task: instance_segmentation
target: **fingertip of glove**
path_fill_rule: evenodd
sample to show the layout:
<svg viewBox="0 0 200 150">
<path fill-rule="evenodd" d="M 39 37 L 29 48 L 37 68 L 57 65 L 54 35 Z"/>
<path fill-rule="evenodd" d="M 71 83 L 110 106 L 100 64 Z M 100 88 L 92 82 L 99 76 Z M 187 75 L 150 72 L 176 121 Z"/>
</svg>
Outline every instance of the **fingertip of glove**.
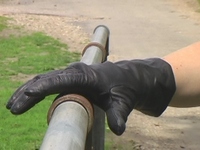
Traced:
<svg viewBox="0 0 200 150">
<path fill-rule="evenodd" d="M 126 127 L 125 122 L 122 118 L 118 117 L 117 117 L 111 113 L 112 114 L 108 113 L 107 112 L 107 117 L 108 125 L 112 132 L 119 136 L 123 134 L 125 130 Z"/>
<path fill-rule="evenodd" d="M 6 108 L 9 109 L 13 106 L 8 102 L 6 105 Z"/>
<path fill-rule="evenodd" d="M 125 130 L 125 123 L 119 123 L 118 121 L 118 123 L 111 127 L 110 125 L 110 127 L 113 132 L 117 135 L 119 136 L 123 134 Z"/>
<path fill-rule="evenodd" d="M 10 112 L 15 115 L 18 115 L 24 113 L 22 112 L 21 111 L 18 106 L 15 105 L 10 108 Z"/>
<path fill-rule="evenodd" d="M 10 112 L 14 115 L 19 115 L 20 114 L 17 110 L 13 109 L 10 109 Z"/>
</svg>

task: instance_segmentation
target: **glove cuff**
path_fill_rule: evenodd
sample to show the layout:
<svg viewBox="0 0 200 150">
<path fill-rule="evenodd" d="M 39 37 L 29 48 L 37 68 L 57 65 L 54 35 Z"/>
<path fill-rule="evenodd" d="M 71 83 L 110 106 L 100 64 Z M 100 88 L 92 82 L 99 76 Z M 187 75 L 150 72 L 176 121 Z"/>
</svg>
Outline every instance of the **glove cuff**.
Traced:
<svg viewBox="0 0 200 150">
<path fill-rule="evenodd" d="M 142 112 L 148 115 L 156 117 L 160 116 L 166 109 L 168 106 L 176 90 L 175 78 L 174 77 L 173 71 L 170 64 L 163 60 L 158 58 L 150 58 L 152 59 L 148 59 L 144 60 L 146 64 L 148 64 L 150 71 L 149 69 L 149 73 L 153 74 L 154 78 L 153 79 L 153 87 L 152 85 L 149 87 L 153 88 L 148 91 L 152 93 L 150 93 L 149 96 L 143 105 L 145 106 L 142 109 L 141 107 L 141 112 Z"/>
<path fill-rule="evenodd" d="M 128 71 L 129 75 L 129 81 L 131 85 L 129 86 L 133 87 L 138 86 L 135 90 L 135 94 L 133 94 L 134 100 L 133 98 L 134 104 L 134 109 L 136 109 L 148 115 L 157 117 L 161 115 L 165 110 L 169 104 L 174 94 L 176 89 L 175 80 L 172 68 L 171 67 L 167 62 L 159 58 L 149 58 L 151 59 L 147 59 L 141 60 L 137 59 L 129 61 L 121 61 L 116 63 L 117 66 Z"/>
</svg>

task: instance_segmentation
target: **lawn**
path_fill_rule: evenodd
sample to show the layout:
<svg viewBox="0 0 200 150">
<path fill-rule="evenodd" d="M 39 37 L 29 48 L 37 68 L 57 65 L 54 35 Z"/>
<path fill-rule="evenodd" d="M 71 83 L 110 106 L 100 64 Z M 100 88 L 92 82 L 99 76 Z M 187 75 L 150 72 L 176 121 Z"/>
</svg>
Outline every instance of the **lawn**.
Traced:
<svg viewBox="0 0 200 150">
<path fill-rule="evenodd" d="M 75 53 L 69 52 L 66 44 L 62 43 L 55 39 L 44 34 L 39 32 L 28 34 L 21 36 L 15 36 L 15 34 L 5 37 L 1 36 L 1 32 L 8 30 L 9 32 L 9 27 L 7 26 L 7 22 L 8 18 L 0 17 L 0 82 L 0 108 L 0 146 L 0 150 L 34 150 L 38 149 L 42 141 L 45 132 L 47 128 L 46 117 L 48 109 L 52 102 L 55 96 L 49 96 L 42 102 L 26 113 L 22 115 L 17 116 L 13 115 L 7 110 L 5 106 L 8 100 L 14 91 L 31 76 L 38 74 L 65 67 L 70 63 L 80 60 L 80 53 Z M 15 30 L 21 30 L 20 28 Z"/>
</svg>

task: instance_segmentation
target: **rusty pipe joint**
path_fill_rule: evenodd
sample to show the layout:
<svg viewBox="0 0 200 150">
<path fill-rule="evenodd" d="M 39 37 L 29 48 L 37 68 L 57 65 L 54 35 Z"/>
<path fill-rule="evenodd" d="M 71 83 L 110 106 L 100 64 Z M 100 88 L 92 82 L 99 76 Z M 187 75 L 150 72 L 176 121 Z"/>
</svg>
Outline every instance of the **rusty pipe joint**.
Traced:
<svg viewBox="0 0 200 150">
<path fill-rule="evenodd" d="M 54 101 L 49 110 L 47 118 L 48 122 L 49 125 L 41 146 L 39 150 L 84 150 L 85 148 L 87 135 L 89 132 L 91 130 L 94 118 L 93 112 L 93 108 L 89 101 L 85 98 L 82 96 L 74 94 L 71 94 L 60 97 Z"/>
<path fill-rule="evenodd" d="M 83 106 L 86 111 L 88 115 L 88 126 L 87 131 L 89 132 L 91 130 L 93 123 L 94 117 L 94 113 L 92 104 L 84 97 L 80 95 L 76 94 L 70 94 L 60 97 L 54 101 L 50 108 L 49 109 L 47 117 L 47 121 L 48 125 L 54 112 L 57 107 L 61 104 L 67 102 L 75 102 Z"/>
</svg>

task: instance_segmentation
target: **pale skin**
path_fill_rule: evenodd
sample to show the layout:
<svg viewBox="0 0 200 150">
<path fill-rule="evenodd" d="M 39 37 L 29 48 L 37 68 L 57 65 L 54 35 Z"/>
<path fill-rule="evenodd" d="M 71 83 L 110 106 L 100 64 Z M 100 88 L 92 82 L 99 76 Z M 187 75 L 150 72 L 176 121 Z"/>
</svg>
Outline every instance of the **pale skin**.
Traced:
<svg viewBox="0 0 200 150">
<path fill-rule="evenodd" d="M 193 107 L 200 106 L 200 42 L 198 42 L 193 44 L 174 52 L 164 57 L 163 59 L 170 64 L 174 73 L 176 84 L 176 91 L 169 105 L 169 106 L 176 107 Z"/>
</svg>

